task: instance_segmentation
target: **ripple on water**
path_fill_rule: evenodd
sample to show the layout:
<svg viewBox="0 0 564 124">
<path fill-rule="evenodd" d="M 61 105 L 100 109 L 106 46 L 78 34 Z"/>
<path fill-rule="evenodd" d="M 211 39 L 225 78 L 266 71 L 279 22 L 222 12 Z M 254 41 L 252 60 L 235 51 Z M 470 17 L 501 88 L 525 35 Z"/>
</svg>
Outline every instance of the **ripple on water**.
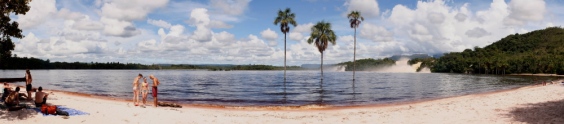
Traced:
<svg viewBox="0 0 564 124">
<path fill-rule="evenodd" d="M 163 83 L 159 87 L 159 99 L 167 101 L 194 104 L 211 104 L 233 106 L 293 106 L 316 105 L 344 106 L 353 105 L 363 105 L 446 97 L 514 88 L 545 80 L 549 80 L 555 77 L 540 77 L 506 76 L 451 74 L 443 74 L 427 73 L 423 74 L 413 73 L 389 73 L 357 72 L 356 82 L 351 80 L 352 72 L 324 72 L 325 78 L 321 82 L 319 71 L 287 71 L 287 80 L 283 80 L 283 71 L 239 71 L 223 72 L 201 71 L 171 70 L 42 70 L 34 70 L 34 86 L 42 86 L 57 90 L 79 92 L 128 99 L 132 98 L 131 82 L 138 73 L 155 75 Z M 21 75 L 18 71 L 4 71 L 0 76 L 13 77 Z"/>
</svg>

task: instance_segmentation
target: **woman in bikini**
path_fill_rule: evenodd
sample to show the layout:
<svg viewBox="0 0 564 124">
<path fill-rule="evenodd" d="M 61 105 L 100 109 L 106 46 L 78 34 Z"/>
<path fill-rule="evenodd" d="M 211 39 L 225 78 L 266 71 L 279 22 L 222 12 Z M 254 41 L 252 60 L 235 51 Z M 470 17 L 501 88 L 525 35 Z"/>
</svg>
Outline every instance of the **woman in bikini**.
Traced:
<svg viewBox="0 0 564 124">
<path fill-rule="evenodd" d="M 138 106 L 139 99 L 138 101 L 139 93 L 139 89 L 138 91 L 139 83 L 139 79 L 143 77 L 142 74 L 139 74 L 138 77 L 135 78 L 133 82 L 133 101 L 136 107 L 137 106 Z"/>
<path fill-rule="evenodd" d="M 149 87 L 148 89 L 148 83 L 146 78 L 143 78 L 144 81 L 141 86 L 141 89 L 143 104 L 144 107 L 146 104 L 146 103 L 148 92 Z"/>
</svg>

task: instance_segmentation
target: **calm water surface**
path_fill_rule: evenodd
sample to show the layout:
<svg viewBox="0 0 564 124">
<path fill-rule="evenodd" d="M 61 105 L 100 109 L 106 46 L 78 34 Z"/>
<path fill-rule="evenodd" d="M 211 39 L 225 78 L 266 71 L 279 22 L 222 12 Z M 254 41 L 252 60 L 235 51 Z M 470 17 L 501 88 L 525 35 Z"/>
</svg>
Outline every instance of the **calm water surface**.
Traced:
<svg viewBox="0 0 564 124">
<path fill-rule="evenodd" d="M 159 99 L 165 101 L 172 101 L 191 104 L 208 104 L 234 106 L 289 106 L 312 105 L 327 105 L 338 106 L 363 105 L 407 101 L 463 95 L 473 93 L 485 92 L 519 87 L 543 80 L 548 80 L 555 77 L 503 76 L 454 74 L 424 73 L 393 73 L 357 72 L 356 81 L 352 82 L 352 72 L 324 72 L 324 81 L 320 81 L 320 71 L 287 71 L 287 81 L 283 81 L 283 71 L 204 71 L 182 70 L 32 70 L 34 87 L 44 86 L 43 88 L 92 94 L 131 99 L 132 95 L 132 82 L 139 72 L 146 76 L 152 74 L 159 78 L 161 82 L 159 89 Z M 0 77 L 24 77 L 24 70 L 2 70 Z M 24 85 L 24 82 L 19 82 L 18 85 Z M 150 79 L 148 84 L 153 84 Z"/>
</svg>

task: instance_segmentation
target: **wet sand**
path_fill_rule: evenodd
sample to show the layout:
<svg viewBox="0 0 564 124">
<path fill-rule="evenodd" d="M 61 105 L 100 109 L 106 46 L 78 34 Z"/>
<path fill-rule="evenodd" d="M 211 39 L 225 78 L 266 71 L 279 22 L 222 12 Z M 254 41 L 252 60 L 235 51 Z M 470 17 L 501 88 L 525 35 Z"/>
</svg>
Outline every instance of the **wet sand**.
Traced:
<svg viewBox="0 0 564 124">
<path fill-rule="evenodd" d="M 0 110 L 0 123 L 111 123 L 165 123 L 230 123 L 254 123 L 258 124 L 271 123 L 319 123 L 323 124 L 330 123 L 456 123 L 564 123 L 564 117 L 560 116 L 564 113 L 564 85 L 558 84 L 544 86 L 537 85 L 508 90 L 431 100 L 388 104 L 383 104 L 364 106 L 338 107 L 322 106 L 276 107 L 232 107 L 208 105 L 183 105 L 183 108 L 158 107 L 148 106 L 144 108 L 136 106 L 127 100 L 77 93 L 57 91 L 46 91 L 54 93 L 49 98 L 48 102 L 57 105 L 62 105 L 89 113 L 91 115 L 72 116 L 67 119 L 57 116 L 49 116 L 45 117 L 32 110 L 9 111 Z"/>
</svg>

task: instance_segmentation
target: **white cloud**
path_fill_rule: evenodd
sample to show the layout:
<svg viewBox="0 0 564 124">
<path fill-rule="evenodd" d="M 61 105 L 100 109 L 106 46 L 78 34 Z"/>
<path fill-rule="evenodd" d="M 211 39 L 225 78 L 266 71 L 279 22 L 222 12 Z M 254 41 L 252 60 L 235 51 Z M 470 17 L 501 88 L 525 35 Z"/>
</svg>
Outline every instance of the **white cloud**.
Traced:
<svg viewBox="0 0 564 124">
<path fill-rule="evenodd" d="M 104 29 L 104 33 L 111 36 L 126 37 L 131 37 L 137 35 L 141 33 L 141 31 L 136 28 L 132 23 L 132 22 L 127 21 L 123 21 L 115 19 L 110 18 L 102 17 L 100 21 L 105 24 Z"/>
<path fill-rule="evenodd" d="M 277 33 L 273 31 L 269 28 L 265 30 L 260 33 L 263 38 L 269 41 L 273 41 L 277 39 L 278 37 Z"/>
<path fill-rule="evenodd" d="M 430 22 L 437 24 L 443 23 L 445 19 L 445 16 L 443 14 L 439 13 L 429 13 L 428 16 L 427 16 Z"/>
<path fill-rule="evenodd" d="M 105 24 L 104 29 L 104 33 L 111 36 L 126 37 L 131 37 L 140 34 L 140 31 L 133 25 L 132 21 L 137 20 L 141 20 L 145 19 L 148 14 L 157 8 L 164 7 L 168 2 L 168 0 L 153 0 L 149 1 L 143 0 L 109 0 L 105 1 L 101 8 L 101 17 L 100 21 Z"/>
<path fill-rule="evenodd" d="M 465 34 L 470 37 L 480 38 L 481 37 L 488 35 L 490 35 L 490 33 L 486 31 L 486 30 L 482 28 L 477 27 L 471 30 L 468 30 Z"/>
<path fill-rule="evenodd" d="M 289 38 L 290 40 L 299 41 L 303 39 L 304 37 L 302 33 L 294 32 L 290 32 L 289 34 Z"/>
<path fill-rule="evenodd" d="M 243 14 L 246 9 L 248 5 L 251 0 L 210 0 L 210 5 L 215 8 L 221 10 L 222 13 L 225 13 L 231 15 L 239 15 Z"/>
<path fill-rule="evenodd" d="M 372 24 L 367 22 L 368 23 L 365 23 L 361 26 L 360 27 L 359 36 L 363 38 L 369 39 L 375 42 L 389 42 L 394 40 L 393 35 L 394 34 L 383 27 L 375 25 Z"/>
<path fill-rule="evenodd" d="M 104 29 L 104 25 L 100 22 L 94 21 L 92 21 L 88 19 L 82 19 L 84 20 L 80 20 L 74 23 L 73 28 L 73 29 L 82 30 L 91 31 L 100 30 Z"/>
<path fill-rule="evenodd" d="M 73 12 L 65 8 L 61 8 L 63 9 L 60 9 L 57 15 L 60 17 L 61 17 L 67 20 L 78 20 L 86 18 L 84 17 L 86 16 L 82 14 L 77 12 Z"/>
<path fill-rule="evenodd" d="M 209 26 L 211 28 L 232 28 L 233 26 L 228 24 L 221 21 L 213 20 L 211 20 Z"/>
<path fill-rule="evenodd" d="M 376 0 L 348 0 L 345 2 L 345 6 L 347 6 L 347 10 L 345 14 L 347 14 L 352 11 L 359 11 L 365 17 L 377 17 L 379 14 L 380 13 L 378 3 Z"/>
<path fill-rule="evenodd" d="M 156 20 L 148 19 L 147 22 L 148 23 L 152 25 L 153 25 L 163 28 L 170 28 L 172 25 L 169 23 L 165 21 L 161 20 Z"/>
<path fill-rule="evenodd" d="M 101 13 L 103 17 L 126 21 L 141 20 L 145 18 L 146 18 L 147 14 L 157 8 L 164 7 L 168 2 L 168 0 L 152 0 L 148 1 L 144 0 L 107 0 L 103 5 L 101 9 Z"/>
<path fill-rule="evenodd" d="M 269 28 L 265 30 L 260 33 L 262 37 L 263 38 L 267 40 L 268 41 L 268 45 L 271 46 L 277 46 L 277 44 L 276 40 L 278 37 L 277 33 L 273 31 Z"/>
<path fill-rule="evenodd" d="M 214 34 L 214 36 L 218 41 L 223 42 L 235 41 L 235 36 L 232 34 L 225 31 L 222 31 L 222 32 Z"/>
<path fill-rule="evenodd" d="M 465 21 L 467 17 L 467 15 L 463 13 L 460 13 L 456 14 L 455 18 L 459 21 Z"/>
<path fill-rule="evenodd" d="M 516 25 L 520 26 L 523 25 L 529 21 L 540 21 L 544 19 L 544 15 L 546 12 L 546 6 L 544 0 L 512 0 L 509 4 L 510 15 L 506 18 L 505 19 L 504 21 L 506 25 Z"/>
<path fill-rule="evenodd" d="M 29 11 L 24 15 L 18 15 L 18 19 L 16 20 L 19 24 L 19 27 L 23 29 L 27 29 L 32 28 L 43 23 L 51 17 L 57 13 L 57 9 L 55 5 L 56 1 L 54 0 L 35 0 L 29 3 L 30 8 L 31 7 Z"/>
<path fill-rule="evenodd" d="M 289 35 L 290 40 L 299 41 L 303 39 L 305 35 L 306 36 L 309 36 L 311 32 L 311 26 L 312 28 L 314 24 L 312 23 L 307 23 L 303 24 L 298 24 L 293 30 L 291 27 L 291 29 L 288 35 Z"/>
<path fill-rule="evenodd" d="M 202 26 L 208 28 L 232 28 L 233 26 L 228 24 L 221 21 L 215 20 L 210 19 L 210 15 L 208 14 L 208 10 L 204 8 L 196 8 L 192 10 L 190 15 L 190 19 L 186 21 L 189 24 L 193 26 Z"/>
<path fill-rule="evenodd" d="M 482 47 L 507 35 L 518 31 L 518 28 L 513 28 L 504 26 L 504 19 L 509 16 L 509 10 L 507 4 L 502 0 L 494 0 L 487 9 L 483 10 L 471 11 L 468 8 L 469 4 L 464 4 L 458 7 L 449 6 L 442 0 L 436 0 L 432 1 L 418 1 L 416 7 L 412 9 L 402 5 L 397 5 L 391 10 L 390 15 L 383 18 L 388 21 L 384 24 L 393 33 L 392 41 L 402 43 L 394 45 L 400 45 L 403 50 L 395 52 L 403 52 L 438 53 L 453 51 L 459 51 L 476 46 Z M 378 36 L 380 39 L 384 36 Z M 393 25 L 386 25 L 388 23 Z"/>
</svg>

